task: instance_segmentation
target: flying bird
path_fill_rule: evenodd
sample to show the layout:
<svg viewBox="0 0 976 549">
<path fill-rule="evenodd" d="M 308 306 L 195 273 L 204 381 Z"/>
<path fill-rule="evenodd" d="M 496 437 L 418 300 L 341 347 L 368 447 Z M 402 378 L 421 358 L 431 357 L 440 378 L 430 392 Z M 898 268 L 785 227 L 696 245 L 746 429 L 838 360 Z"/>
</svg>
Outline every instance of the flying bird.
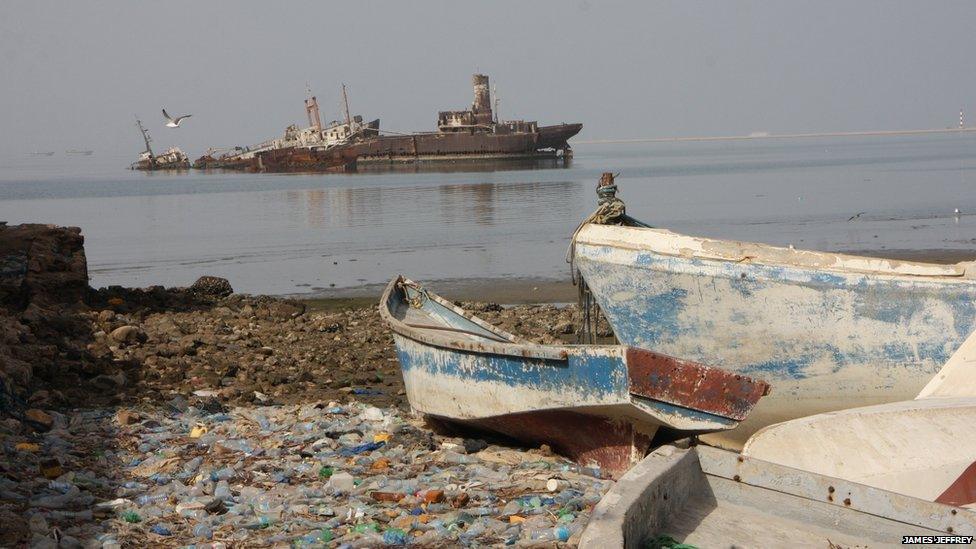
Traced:
<svg viewBox="0 0 976 549">
<path fill-rule="evenodd" d="M 162 114 L 167 120 L 166 126 L 173 128 L 179 127 L 183 120 L 192 116 L 191 114 L 180 116 L 174 118 L 167 113 L 165 109 L 162 109 Z"/>
<path fill-rule="evenodd" d="M 859 212 L 852 216 L 848 219 L 848 222 L 852 222 L 854 220 L 858 218 L 863 214 L 867 212 Z"/>
</svg>

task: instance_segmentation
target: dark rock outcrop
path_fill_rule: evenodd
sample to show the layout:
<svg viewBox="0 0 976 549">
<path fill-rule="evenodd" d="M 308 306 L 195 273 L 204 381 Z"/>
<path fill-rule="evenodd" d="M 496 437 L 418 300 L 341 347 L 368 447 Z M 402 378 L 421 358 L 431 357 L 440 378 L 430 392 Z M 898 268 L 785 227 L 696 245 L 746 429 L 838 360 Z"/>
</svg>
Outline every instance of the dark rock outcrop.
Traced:
<svg viewBox="0 0 976 549">
<path fill-rule="evenodd" d="M 0 307 L 21 311 L 33 304 L 42 307 L 82 303 L 88 291 L 88 276 L 83 237 L 79 228 L 37 224 L 25 224 L 13 226 L 0 225 Z"/>
</svg>

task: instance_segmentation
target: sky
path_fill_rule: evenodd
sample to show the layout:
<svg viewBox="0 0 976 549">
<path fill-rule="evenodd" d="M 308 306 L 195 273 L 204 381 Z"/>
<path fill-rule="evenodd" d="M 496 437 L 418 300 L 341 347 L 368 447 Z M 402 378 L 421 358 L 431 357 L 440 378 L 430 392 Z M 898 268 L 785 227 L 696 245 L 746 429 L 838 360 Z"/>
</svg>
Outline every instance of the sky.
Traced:
<svg viewBox="0 0 976 549">
<path fill-rule="evenodd" d="M 280 135 L 287 123 L 303 123 L 306 82 L 318 96 L 324 119 L 340 117 L 341 83 L 347 83 L 352 113 L 381 119 L 381 128 L 400 132 L 434 130 L 437 111 L 470 106 L 472 72 L 488 73 L 498 91 L 501 118 L 537 120 L 541 123 L 583 122 L 580 139 L 594 139 L 933 128 L 957 125 L 960 107 L 976 115 L 976 2 L 824 1 L 619 2 L 571 1 L 223 2 L 169 0 L 165 2 L 4 0 L 0 4 L 0 154 L 78 148 L 135 156 L 143 147 L 133 119 L 139 115 L 151 131 L 157 148 L 178 145 L 195 157 L 209 147 L 251 144 Z M 172 114 L 194 114 L 179 130 L 163 127 L 162 106 Z"/>
</svg>

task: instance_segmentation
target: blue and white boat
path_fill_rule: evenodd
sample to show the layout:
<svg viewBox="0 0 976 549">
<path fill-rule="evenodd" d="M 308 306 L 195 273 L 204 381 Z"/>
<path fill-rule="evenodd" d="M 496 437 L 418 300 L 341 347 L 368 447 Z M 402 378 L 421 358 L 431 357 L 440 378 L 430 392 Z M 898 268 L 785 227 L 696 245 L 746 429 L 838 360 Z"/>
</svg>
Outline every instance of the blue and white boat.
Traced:
<svg viewBox="0 0 976 549">
<path fill-rule="evenodd" d="M 586 224 L 575 234 L 573 258 L 577 269 L 622 343 L 729 369 L 747 376 L 760 376 L 771 384 L 773 392 L 726 442 L 736 446 L 759 427 L 815 413 L 913 398 L 976 327 L 976 263 L 934 264 L 800 250 L 751 243 L 685 236 L 661 229 L 634 226 Z"/>
<path fill-rule="evenodd" d="M 418 413 L 501 433 L 532 444 L 544 444 L 584 465 L 596 464 L 612 475 L 622 473 L 648 452 L 652 438 L 660 428 L 694 434 L 735 428 L 769 388 L 763 381 L 632 347 L 588 345 L 537 345 L 523 340 L 473 316 L 409 280 L 398 277 L 388 285 L 380 302 L 380 313 L 392 330 L 410 405 Z"/>
</svg>

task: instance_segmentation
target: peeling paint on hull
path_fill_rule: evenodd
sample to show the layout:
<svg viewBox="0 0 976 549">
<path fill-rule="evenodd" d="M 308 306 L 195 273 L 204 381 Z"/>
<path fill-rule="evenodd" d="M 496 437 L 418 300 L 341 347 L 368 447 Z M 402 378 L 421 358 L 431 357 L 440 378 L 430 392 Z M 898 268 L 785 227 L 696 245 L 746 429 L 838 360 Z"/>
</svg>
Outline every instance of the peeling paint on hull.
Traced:
<svg viewBox="0 0 976 549">
<path fill-rule="evenodd" d="M 590 225 L 579 233 L 575 247 L 575 262 L 621 342 L 763 378 L 773 386 L 772 394 L 760 403 L 747 426 L 736 433 L 739 440 L 762 425 L 817 412 L 912 398 L 976 327 L 976 280 L 965 276 L 966 266 L 931 266 L 777 248 L 751 244 L 694 239 L 660 230 Z"/>
<path fill-rule="evenodd" d="M 593 461 L 615 476 L 644 456 L 658 428 L 695 433 L 732 429 L 746 416 L 769 387 L 763 382 L 675 358 L 620 346 L 539 346 L 524 341 L 464 312 L 406 279 L 399 278 L 390 283 L 381 302 L 380 313 L 392 328 L 409 404 L 418 412 L 450 421 L 476 425 L 534 444 L 545 443 L 588 466 Z"/>
</svg>

